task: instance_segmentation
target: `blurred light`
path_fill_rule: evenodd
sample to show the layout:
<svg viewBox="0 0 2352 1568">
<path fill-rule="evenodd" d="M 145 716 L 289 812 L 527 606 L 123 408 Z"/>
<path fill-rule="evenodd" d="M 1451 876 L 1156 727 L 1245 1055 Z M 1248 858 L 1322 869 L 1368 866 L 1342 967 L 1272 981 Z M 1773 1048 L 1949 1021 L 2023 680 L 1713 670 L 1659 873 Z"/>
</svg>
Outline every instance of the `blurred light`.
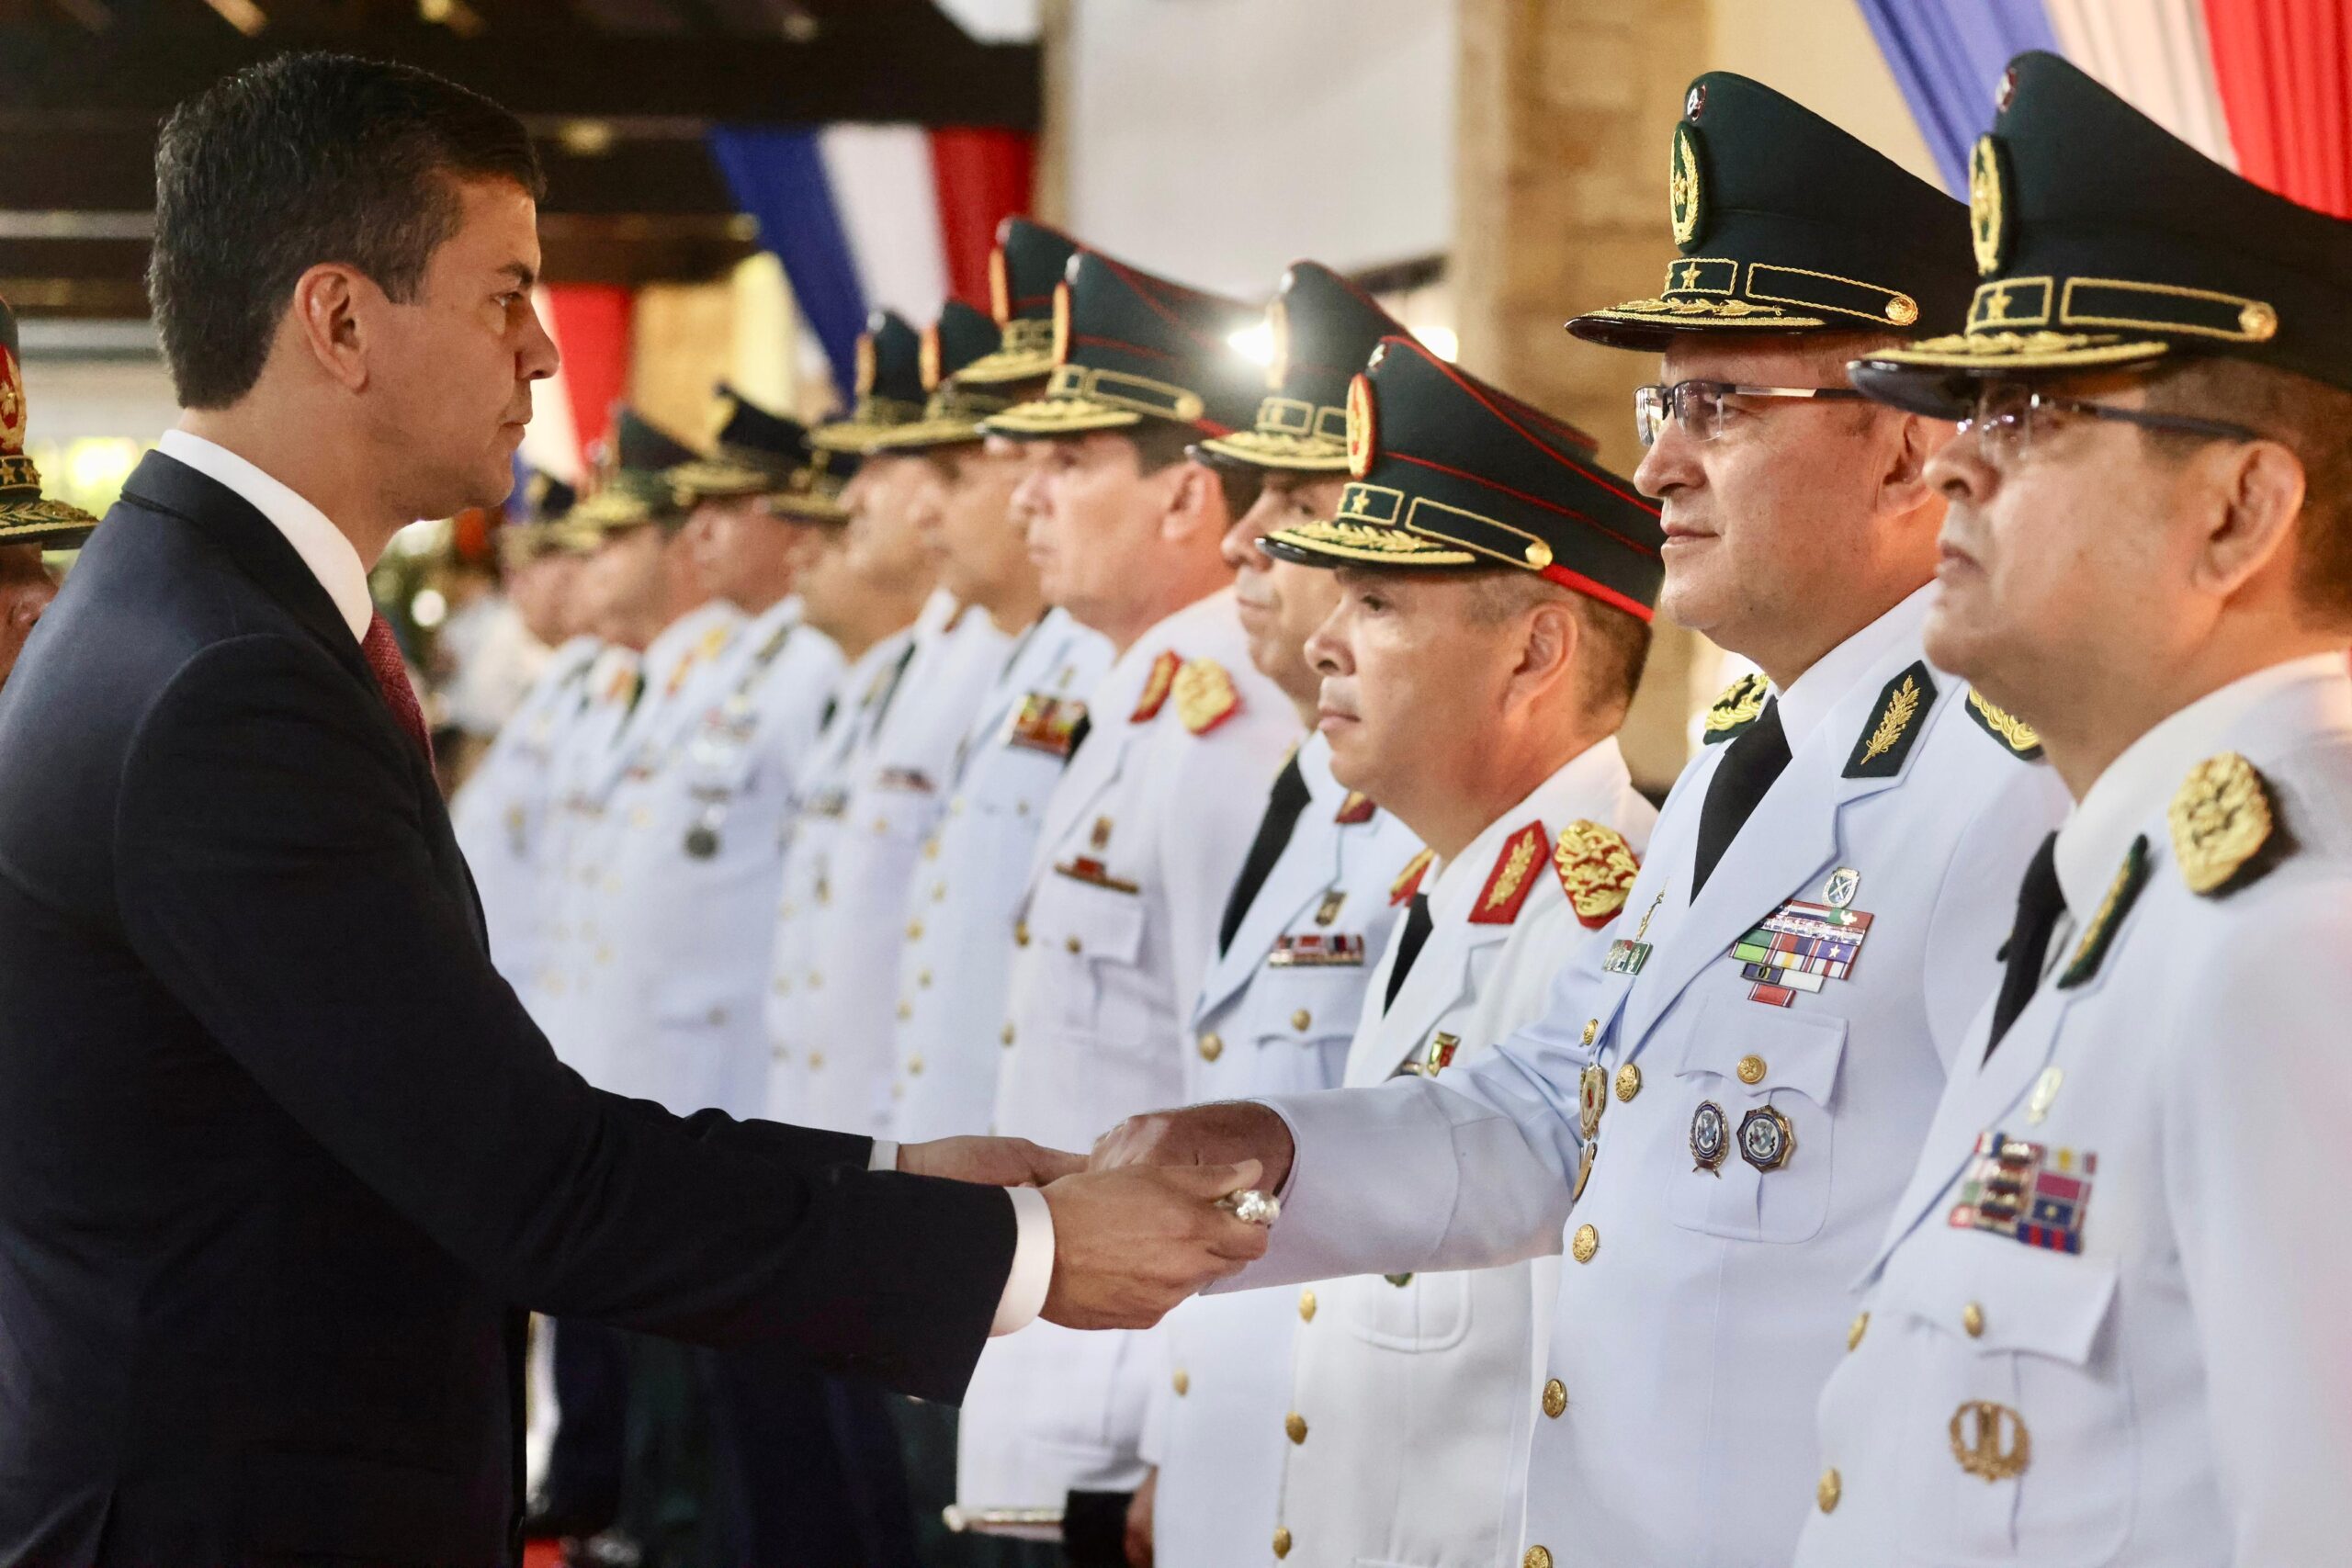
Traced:
<svg viewBox="0 0 2352 1568">
<path fill-rule="evenodd" d="M 245 37 L 254 37 L 267 26 L 267 18 L 254 0 L 206 0 L 211 8 L 233 28 Z"/>
<path fill-rule="evenodd" d="M 408 558 L 428 557 L 446 550 L 451 539 L 451 525 L 447 519 L 421 521 L 396 532 L 390 543 L 390 552 Z"/>
<path fill-rule="evenodd" d="M 1457 359 L 1459 345 L 1457 333 L 1452 329 L 1441 326 L 1433 326 L 1420 330 L 1417 334 L 1430 352 L 1450 364 Z"/>
<path fill-rule="evenodd" d="M 1241 355 L 1259 365 L 1271 365 L 1273 354 L 1273 338 L 1271 324 L 1262 321 L 1248 328 L 1229 334 L 1227 342 Z"/>
<path fill-rule="evenodd" d="M 428 629 L 437 626 L 446 617 L 447 608 L 445 597 L 438 591 L 428 588 L 419 592 L 411 602 L 410 612 L 412 621 L 419 627 Z"/>
<path fill-rule="evenodd" d="M 559 132 L 557 141 L 566 152 L 578 157 L 602 156 L 611 152 L 615 139 L 614 128 L 608 120 L 592 118 L 566 119 Z"/>
<path fill-rule="evenodd" d="M 137 442 L 125 438 L 81 438 L 70 444 L 66 449 L 65 476 L 69 488 L 76 493 L 93 495 L 117 492 L 138 461 L 141 449 Z"/>
</svg>

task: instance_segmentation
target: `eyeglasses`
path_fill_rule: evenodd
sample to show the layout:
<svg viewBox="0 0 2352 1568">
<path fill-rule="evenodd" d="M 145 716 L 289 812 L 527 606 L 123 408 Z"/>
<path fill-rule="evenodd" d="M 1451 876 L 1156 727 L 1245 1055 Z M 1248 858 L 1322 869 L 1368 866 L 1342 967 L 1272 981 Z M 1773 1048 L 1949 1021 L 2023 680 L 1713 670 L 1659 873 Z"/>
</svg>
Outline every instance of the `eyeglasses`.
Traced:
<svg viewBox="0 0 2352 1568">
<path fill-rule="evenodd" d="M 2022 458 L 2031 450 L 2036 435 L 2045 436 L 2067 416 L 2125 423 L 2149 430 L 2204 439 L 2236 442 L 2267 439 L 2260 432 L 2233 423 L 2109 405 L 2038 392 L 2017 383 L 1994 383 L 1978 391 L 1972 414 L 1960 422 L 1959 430 L 1978 433 L 1988 457 L 1997 462 Z"/>
<path fill-rule="evenodd" d="M 1713 440 L 1721 434 L 1726 398 L 1860 401 L 1864 395 L 1851 388 L 1794 388 L 1750 385 L 1705 380 L 1688 380 L 1672 385 L 1648 385 L 1635 389 L 1636 429 L 1642 446 L 1652 446 L 1670 417 L 1687 434 L 1700 440 Z"/>
</svg>

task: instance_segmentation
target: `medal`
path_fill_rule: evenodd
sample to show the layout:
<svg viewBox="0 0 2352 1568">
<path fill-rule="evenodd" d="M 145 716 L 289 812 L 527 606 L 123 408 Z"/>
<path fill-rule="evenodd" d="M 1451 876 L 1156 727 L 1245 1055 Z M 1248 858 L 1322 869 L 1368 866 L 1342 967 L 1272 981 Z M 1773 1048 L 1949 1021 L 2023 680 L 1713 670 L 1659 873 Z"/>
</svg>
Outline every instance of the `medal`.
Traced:
<svg viewBox="0 0 2352 1568">
<path fill-rule="evenodd" d="M 1790 1007 L 1798 992 L 1820 993 L 1829 981 L 1849 978 L 1873 922 L 1872 915 L 1849 908 L 1859 889 L 1860 872 L 1846 866 L 1830 874 L 1818 902 L 1792 898 L 1786 901 L 1733 944 L 1728 956 L 1741 963 L 1743 977 L 1751 982 L 1749 998 L 1769 1005 Z"/>
<path fill-rule="evenodd" d="M 1712 1101 L 1702 1101 L 1694 1113 L 1689 1137 L 1690 1147 L 1695 1162 L 1694 1168 L 1720 1176 L 1719 1168 L 1727 1153 L 1728 1127 L 1724 1113 L 1720 1106 Z"/>
<path fill-rule="evenodd" d="M 1579 1088 L 1580 1133 L 1588 1145 L 1596 1135 L 1607 1102 L 1608 1075 L 1600 1065 L 1594 1063 L 1585 1066 L 1580 1074 Z"/>
<path fill-rule="evenodd" d="M 1781 1112 L 1768 1105 L 1750 1110 L 1742 1120 L 1737 1133 L 1742 1158 L 1759 1172 L 1772 1171 L 1785 1165 L 1794 1151 L 1795 1138 L 1792 1124 Z"/>
<path fill-rule="evenodd" d="M 2028 1101 L 2027 1117 L 2030 1123 L 2039 1124 L 2045 1121 L 2064 1080 L 2063 1069 L 2053 1065 L 2046 1067 L 2036 1080 Z"/>
<path fill-rule="evenodd" d="M 1613 940 L 1604 959 L 1604 972 L 1633 976 L 1639 975 L 1651 951 L 1651 945 L 1642 940 L 1653 916 L 1667 894 L 1662 887 L 1642 918 L 1632 939 Z"/>
<path fill-rule="evenodd" d="M 1577 1172 L 1572 1192 L 1572 1201 L 1580 1198 L 1589 1178 L 1597 1156 L 1597 1144 L 1588 1141 L 1581 1149 Z"/>
<path fill-rule="evenodd" d="M 709 826 L 698 822 L 688 829 L 684 839 L 684 847 L 687 853 L 695 859 L 710 859 L 717 853 L 720 841 L 718 833 Z"/>
<path fill-rule="evenodd" d="M 1328 927 L 1335 920 L 1345 902 L 1346 895 L 1343 890 L 1332 890 L 1325 894 L 1313 917 L 1316 925 Z"/>
</svg>

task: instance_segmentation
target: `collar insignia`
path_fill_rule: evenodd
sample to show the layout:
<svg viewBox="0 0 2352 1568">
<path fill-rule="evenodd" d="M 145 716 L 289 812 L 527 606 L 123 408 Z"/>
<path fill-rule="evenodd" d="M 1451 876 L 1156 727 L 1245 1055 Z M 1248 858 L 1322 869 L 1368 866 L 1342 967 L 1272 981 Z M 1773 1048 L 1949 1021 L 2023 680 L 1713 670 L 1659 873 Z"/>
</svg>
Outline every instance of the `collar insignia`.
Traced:
<svg viewBox="0 0 2352 1568">
<path fill-rule="evenodd" d="M 2120 924 L 2145 885 L 2149 873 L 2149 849 L 2146 835 L 2136 836 L 2100 904 L 2085 927 L 2075 952 L 2056 982 L 2060 989 L 2080 987 L 2095 976 Z"/>
<path fill-rule="evenodd" d="M 1513 923 L 1538 879 L 1533 874 L 1536 864 L 1551 851 L 1549 838 L 1540 821 L 1530 823 L 1506 840 L 1468 918 L 1470 923 L 1508 925 Z"/>
<path fill-rule="evenodd" d="M 1935 701 L 1939 691 L 1925 661 L 1920 660 L 1897 674 L 1884 687 L 1843 772 L 1846 778 L 1878 778 L 1897 776 L 1924 727 L 1925 716 Z"/>
<path fill-rule="evenodd" d="M 1171 649 L 1161 652 L 1155 660 L 1150 670 L 1136 705 L 1130 716 L 1130 723 L 1144 723 L 1155 718 L 1166 702 L 1183 661 Z"/>
<path fill-rule="evenodd" d="M 1369 796 L 1360 792 L 1351 791 L 1344 799 L 1334 820 L 1340 825 L 1357 825 L 1371 821 L 1377 813 L 1377 807 Z"/>
<path fill-rule="evenodd" d="M 1553 867 L 1582 927 L 1594 931 L 1609 923 L 1622 908 L 1639 871 L 1639 862 L 1628 841 L 1614 829 L 1587 819 L 1577 819 L 1564 826 L 1553 854 Z"/>
<path fill-rule="evenodd" d="M 1987 700 L 1972 688 L 1967 694 L 1966 709 L 1971 718 L 1984 730 L 2004 745 L 2016 757 L 2029 761 L 2040 760 L 2043 753 L 2038 734 L 2034 728 Z"/>
<path fill-rule="evenodd" d="M 1433 859 L 1433 852 L 1423 847 L 1408 861 L 1392 884 L 1389 900 L 1392 906 L 1405 906 L 1415 896 L 1427 871 Z"/>
<path fill-rule="evenodd" d="M 1711 705 L 1704 722 L 1703 743 L 1713 745 L 1730 739 L 1758 717 L 1770 694 L 1770 683 L 1760 672 L 1749 672 L 1733 682 Z"/>
<path fill-rule="evenodd" d="M 2242 755 L 2232 750 L 2206 759 L 2193 768 L 2170 804 L 2166 816 L 2183 877 L 2193 893 L 2209 896 L 2228 892 L 2259 878 L 2280 858 L 2278 852 L 2263 853 L 2281 839 L 2267 789 L 2260 773 Z"/>
</svg>

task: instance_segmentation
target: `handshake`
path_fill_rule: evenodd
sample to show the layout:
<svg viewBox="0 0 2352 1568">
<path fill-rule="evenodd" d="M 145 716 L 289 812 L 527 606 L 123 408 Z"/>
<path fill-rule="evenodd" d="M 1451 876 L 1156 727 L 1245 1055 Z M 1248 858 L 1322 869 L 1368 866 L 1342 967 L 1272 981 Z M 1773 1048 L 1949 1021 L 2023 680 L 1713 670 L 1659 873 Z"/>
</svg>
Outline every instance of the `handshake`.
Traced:
<svg viewBox="0 0 2352 1568">
<path fill-rule="evenodd" d="M 1003 1186 L 1038 1186 L 1050 1208 L 1054 1230 L 1053 1272 L 1042 1316 L 1072 1328 L 1142 1328 L 1153 1325 L 1176 1303 L 1262 1257 L 1269 1242 L 1264 1211 L 1231 1201 L 1245 1192 L 1273 1193 L 1287 1180 L 1293 1151 L 1288 1127 L 1265 1105 L 1236 1100 L 1132 1118 L 1098 1140 L 1091 1158 L 1011 1138 L 959 1137 L 906 1145 L 899 1150 L 900 1171 Z"/>
</svg>

